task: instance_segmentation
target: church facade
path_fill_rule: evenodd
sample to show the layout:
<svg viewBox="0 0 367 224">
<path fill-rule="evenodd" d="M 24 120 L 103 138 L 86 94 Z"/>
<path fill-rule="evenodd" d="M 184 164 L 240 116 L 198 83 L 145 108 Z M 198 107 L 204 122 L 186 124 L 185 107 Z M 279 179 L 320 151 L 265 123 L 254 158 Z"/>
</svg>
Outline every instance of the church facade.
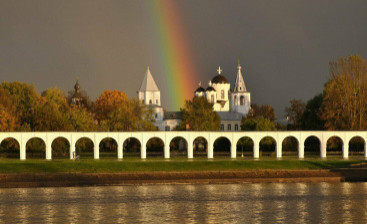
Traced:
<svg viewBox="0 0 367 224">
<path fill-rule="evenodd" d="M 251 97 L 250 92 L 248 92 L 243 78 L 240 65 L 238 65 L 235 83 L 233 89 L 225 76 L 222 75 L 222 69 L 219 67 L 217 71 L 219 73 L 208 82 L 208 86 L 206 89 L 202 87 L 200 82 L 199 87 L 195 90 L 194 95 L 198 97 L 204 97 L 213 104 L 213 108 L 221 118 L 221 131 L 239 131 L 242 117 L 247 115 L 251 107 Z M 181 114 L 178 112 L 164 112 L 162 105 L 161 107 L 160 91 L 154 80 L 149 68 L 148 67 L 140 89 L 138 92 L 138 99 L 149 107 L 153 109 L 157 128 L 161 131 L 169 131 L 174 129 L 181 121 Z"/>
</svg>

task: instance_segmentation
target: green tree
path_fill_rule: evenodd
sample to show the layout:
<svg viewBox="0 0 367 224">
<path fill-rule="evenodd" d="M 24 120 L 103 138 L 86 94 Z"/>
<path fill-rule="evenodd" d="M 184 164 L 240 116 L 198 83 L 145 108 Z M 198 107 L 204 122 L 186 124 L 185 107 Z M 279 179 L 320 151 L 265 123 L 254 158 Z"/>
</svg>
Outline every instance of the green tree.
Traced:
<svg viewBox="0 0 367 224">
<path fill-rule="evenodd" d="M 14 101 L 13 104 L 15 105 L 17 113 L 20 113 L 16 115 L 19 116 L 19 130 L 33 130 L 34 126 L 35 126 L 34 122 L 36 117 L 35 114 L 39 101 L 40 97 L 36 90 L 34 86 L 26 83 L 14 82 L 3 82 L 0 86 L 2 88 L 8 92 Z"/>
<path fill-rule="evenodd" d="M 85 108 L 71 108 L 68 113 L 67 115 L 71 126 L 72 126 L 72 130 L 77 131 L 94 131 L 98 130 L 98 126 L 97 122 L 93 119 L 93 115 Z"/>
<path fill-rule="evenodd" d="M 302 130 L 323 130 L 325 122 L 321 118 L 320 110 L 322 105 L 323 98 L 323 94 L 318 94 L 311 99 L 307 102 L 306 107 L 301 119 L 301 124 Z"/>
<path fill-rule="evenodd" d="M 306 106 L 306 104 L 301 100 L 292 99 L 289 103 L 290 103 L 290 106 L 285 108 L 286 116 L 287 119 L 290 123 L 287 128 L 293 130 L 297 130 L 301 129 L 301 122 L 302 116 L 305 110 Z"/>
<path fill-rule="evenodd" d="M 275 123 L 266 118 L 260 117 L 256 117 L 254 118 L 243 118 L 241 122 L 241 130 L 254 131 L 272 131 L 276 130 Z"/>
<path fill-rule="evenodd" d="M 69 131 L 73 130 L 68 118 L 67 114 L 69 113 L 70 108 L 67 102 L 67 100 L 64 94 L 60 89 L 56 88 L 51 88 L 42 92 L 41 97 L 38 104 L 37 103 L 37 108 L 35 112 L 34 125 L 33 130 L 38 131 Z"/>
<path fill-rule="evenodd" d="M 219 116 L 213 109 L 213 105 L 207 101 L 207 99 L 203 97 L 195 97 L 191 100 L 186 100 L 184 107 L 180 109 L 182 116 L 182 120 L 176 129 L 179 130 L 203 131 L 215 131 L 220 129 L 220 125 L 221 121 Z"/>
<path fill-rule="evenodd" d="M 339 59 L 330 63 L 330 71 L 331 79 L 325 84 L 324 91 L 324 96 L 322 106 L 322 117 L 325 121 L 325 128 L 329 130 L 363 130 L 367 128 L 367 63 L 365 59 L 358 55 L 351 55 L 347 57 Z"/>
</svg>

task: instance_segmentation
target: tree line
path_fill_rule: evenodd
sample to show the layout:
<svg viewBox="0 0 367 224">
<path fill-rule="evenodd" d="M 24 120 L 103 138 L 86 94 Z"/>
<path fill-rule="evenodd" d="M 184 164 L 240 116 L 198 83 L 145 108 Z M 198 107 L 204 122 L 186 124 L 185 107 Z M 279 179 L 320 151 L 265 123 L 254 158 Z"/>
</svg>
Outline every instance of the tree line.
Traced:
<svg viewBox="0 0 367 224">
<path fill-rule="evenodd" d="M 129 99 L 123 91 L 109 90 L 104 91 L 95 101 L 91 101 L 85 92 L 81 92 L 82 106 L 72 104 L 73 91 L 69 92 L 67 96 L 58 88 L 54 87 L 45 90 L 39 95 L 34 86 L 26 83 L 14 82 L 3 82 L 0 86 L 0 131 L 143 131 L 156 130 L 153 111 L 136 99 Z M 359 55 L 350 55 L 350 56 L 330 62 L 330 78 L 324 86 L 324 91 L 306 102 L 293 98 L 285 109 L 286 117 L 288 122 L 286 126 L 277 123 L 274 110 L 270 105 L 260 105 L 252 104 L 249 114 L 241 120 L 241 130 L 365 130 L 367 126 L 367 61 Z M 220 118 L 208 101 L 201 97 L 196 97 L 186 101 L 184 107 L 180 109 L 183 121 L 177 126 L 176 130 L 215 131 L 220 129 Z"/>
<path fill-rule="evenodd" d="M 288 129 L 297 130 L 367 130 L 367 63 L 365 59 L 358 55 L 351 55 L 349 56 L 340 58 L 329 63 L 329 79 L 324 86 L 323 92 L 316 95 L 305 103 L 301 100 L 294 99 L 290 101 L 290 105 L 285 110 L 289 122 Z"/>
<path fill-rule="evenodd" d="M 121 91 L 116 91 L 105 90 L 93 103 L 85 93 L 81 94 L 83 104 L 79 106 L 71 104 L 73 91 L 67 96 L 58 88 L 54 87 L 45 90 L 39 95 L 34 86 L 26 83 L 14 82 L 3 82 L 0 86 L 0 131 L 126 131 L 155 130 L 153 112 L 148 108 L 135 99 L 128 99 L 125 93 Z"/>
</svg>

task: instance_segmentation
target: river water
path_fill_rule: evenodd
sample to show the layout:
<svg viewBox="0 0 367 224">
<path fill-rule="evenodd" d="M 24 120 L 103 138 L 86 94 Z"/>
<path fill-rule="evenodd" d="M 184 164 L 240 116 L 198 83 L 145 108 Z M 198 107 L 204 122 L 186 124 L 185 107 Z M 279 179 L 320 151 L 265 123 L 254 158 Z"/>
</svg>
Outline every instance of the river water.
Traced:
<svg viewBox="0 0 367 224">
<path fill-rule="evenodd" d="M 0 189 L 0 223 L 138 223 L 142 222 L 155 223 L 367 223 L 367 183 L 262 183 L 255 184 L 159 185 L 125 186 L 83 187 L 55 188 L 40 188 Z"/>
</svg>

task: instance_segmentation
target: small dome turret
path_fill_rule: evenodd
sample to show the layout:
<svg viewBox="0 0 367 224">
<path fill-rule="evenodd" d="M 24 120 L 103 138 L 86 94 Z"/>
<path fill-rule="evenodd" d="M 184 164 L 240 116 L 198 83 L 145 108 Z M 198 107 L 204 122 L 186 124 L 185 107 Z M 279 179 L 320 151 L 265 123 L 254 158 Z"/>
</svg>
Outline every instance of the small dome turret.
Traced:
<svg viewBox="0 0 367 224">
<path fill-rule="evenodd" d="M 213 92 L 217 91 L 211 86 L 210 86 L 205 90 L 208 91 L 215 91 Z"/>
<path fill-rule="evenodd" d="M 209 81 L 208 85 L 209 85 L 207 89 L 205 90 L 208 91 L 216 91 L 212 86 L 212 81 Z"/>
<path fill-rule="evenodd" d="M 199 87 L 194 91 L 197 92 L 205 92 L 205 89 L 201 87 Z"/>
<path fill-rule="evenodd" d="M 205 92 L 205 89 L 201 87 L 201 82 L 199 82 L 199 86 L 195 91 L 194 93 L 198 93 Z"/>
<path fill-rule="evenodd" d="M 77 78 L 76 83 L 74 86 L 75 92 L 78 93 L 80 92 L 80 85 Z"/>
</svg>

